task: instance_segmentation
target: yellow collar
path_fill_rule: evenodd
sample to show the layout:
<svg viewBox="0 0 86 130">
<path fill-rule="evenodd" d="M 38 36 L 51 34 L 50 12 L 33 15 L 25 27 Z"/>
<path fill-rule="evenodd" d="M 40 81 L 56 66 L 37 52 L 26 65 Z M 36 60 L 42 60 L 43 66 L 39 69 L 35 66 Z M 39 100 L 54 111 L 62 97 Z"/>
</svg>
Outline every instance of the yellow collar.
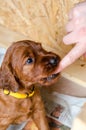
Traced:
<svg viewBox="0 0 86 130">
<path fill-rule="evenodd" d="M 20 99 L 29 98 L 27 97 L 32 97 L 34 94 L 34 89 L 31 93 L 27 94 L 29 93 L 23 93 L 13 92 L 5 89 L 4 92 L 4 94 L 13 96 L 14 97 Z"/>
</svg>

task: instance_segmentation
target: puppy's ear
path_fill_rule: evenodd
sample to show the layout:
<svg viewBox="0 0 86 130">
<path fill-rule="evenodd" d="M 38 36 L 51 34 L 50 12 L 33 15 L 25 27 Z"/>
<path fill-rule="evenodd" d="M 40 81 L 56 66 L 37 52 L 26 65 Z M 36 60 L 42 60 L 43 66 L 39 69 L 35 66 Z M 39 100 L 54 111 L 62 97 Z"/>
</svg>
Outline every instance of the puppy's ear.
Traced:
<svg viewBox="0 0 86 130">
<path fill-rule="evenodd" d="M 16 80 L 12 70 L 11 64 L 12 60 L 11 57 L 13 53 L 13 47 L 11 46 L 7 51 L 3 60 L 0 70 L 0 88 L 11 90 L 15 92 L 18 91 L 19 86 Z"/>
<path fill-rule="evenodd" d="M 15 78 L 10 69 L 7 65 L 6 65 L 2 67 L 0 71 L 0 88 L 11 90 L 15 92 L 18 91 L 19 86 Z"/>
</svg>

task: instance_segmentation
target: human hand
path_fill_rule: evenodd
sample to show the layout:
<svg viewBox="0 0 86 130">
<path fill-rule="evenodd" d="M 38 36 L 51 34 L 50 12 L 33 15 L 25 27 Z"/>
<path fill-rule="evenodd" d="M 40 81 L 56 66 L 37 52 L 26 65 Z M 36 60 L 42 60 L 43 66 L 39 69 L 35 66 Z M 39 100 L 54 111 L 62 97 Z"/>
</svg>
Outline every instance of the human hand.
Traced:
<svg viewBox="0 0 86 130">
<path fill-rule="evenodd" d="M 68 23 L 66 27 L 67 34 L 68 35 L 64 36 L 63 41 L 66 45 L 75 44 L 74 48 L 72 48 L 72 49 L 61 61 L 59 65 L 59 67 L 57 71 L 58 72 L 62 71 L 65 68 L 71 64 L 81 56 L 81 55 L 86 54 L 86 2 L 83 2 L 78 4 L 70 11 L 69 15 L 69 19 Z"/>
</svg>

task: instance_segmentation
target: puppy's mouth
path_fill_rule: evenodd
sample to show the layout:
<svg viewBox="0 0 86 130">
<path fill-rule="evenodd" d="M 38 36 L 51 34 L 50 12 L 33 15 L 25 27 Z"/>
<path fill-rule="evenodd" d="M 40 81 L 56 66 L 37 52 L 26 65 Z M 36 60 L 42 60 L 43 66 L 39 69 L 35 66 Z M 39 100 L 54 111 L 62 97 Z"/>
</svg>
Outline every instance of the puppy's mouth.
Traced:
<svg viewBox="0 0 86 130">
<path fill-rule="evenodd" d="M 57 78 L 59 74 L 60 73 L 55 73 L 57 74 L 53 74 L 47 77 L 42 78 L 42 81 L 47 82 L 49 82 Z"/>
</svg>

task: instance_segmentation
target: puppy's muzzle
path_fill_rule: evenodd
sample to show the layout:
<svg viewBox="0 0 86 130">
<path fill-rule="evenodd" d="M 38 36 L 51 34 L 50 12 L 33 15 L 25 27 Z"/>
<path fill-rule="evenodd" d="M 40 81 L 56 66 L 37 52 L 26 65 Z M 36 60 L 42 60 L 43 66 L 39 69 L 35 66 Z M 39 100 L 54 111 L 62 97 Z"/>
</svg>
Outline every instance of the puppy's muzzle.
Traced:
<svg viewBox="0 0 86 130">
<path fill-rule="evenodd" d="M 49 64 L 53 67 L 58 65 L 60 61 L 60 58 L 58 57 L 53 57 L 49 59 Z"/>
</svg>

